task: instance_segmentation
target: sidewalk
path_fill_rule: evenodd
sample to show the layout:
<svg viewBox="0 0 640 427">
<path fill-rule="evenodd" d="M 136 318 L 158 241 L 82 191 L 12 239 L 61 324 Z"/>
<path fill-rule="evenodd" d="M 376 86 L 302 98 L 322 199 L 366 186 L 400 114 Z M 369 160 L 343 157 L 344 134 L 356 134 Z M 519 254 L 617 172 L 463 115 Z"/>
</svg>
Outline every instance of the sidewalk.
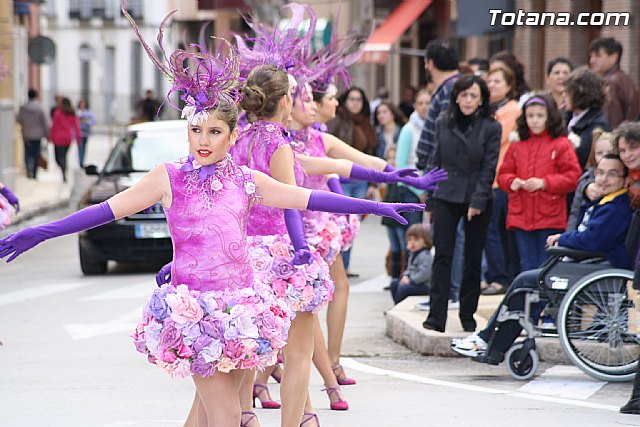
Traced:
<svg viewBox="0 0 640 427">
<path fill-rule="evenodd" d="M 445 333 L 441 333 L 423 328 L 422 323 L 429 313 L 425 311 L 420 311 L 415 308 L 415 302 L 423 301 L 424 297 L 409 297 L 389 310 L 386 315 L 386 334 L 396 342 L 414 351 L 427 355 L 450 357 L 460 357 L 450 349 L 451 339 L 464 337 L 470 334 L 463 330 L 458 318 L 458 310 L 449 310 Z M 536 338 L 536 346 L 541 360 L 552 363 L 571 364 L 562 350 L 558 338 Z M 496 295 L 492 296 L 481 296 L 475 317 L 477 324 L 477 330 L 482 330 L 486 325 L 488 320 L 497 307 L 504 295 Z"/>
<path fill-rule="evenodd" d="M 12 190 L 19 199 L 21 211 L 12 215 L 10 227 L 18 224 L 24 221 L 52 210 L 67 206 L 87 188 L 87 184 L 92 181 L 94 177 L 87 177 L 79 166 L 77 148 L 74 143 L 67 154 L 68 168 L 68 183 L 63 183 L 61 171 L 55 162 L 52 145 L 49 146 L 48 166 L 46 170 L 38 169 L 38 175 L 37 180 L 28 179 L 25 175 L 16 176 Z M 90 138 L 84 164 L 94 164 L 101 169 L 114 142 L 115 137 L 107 134 L 94 134 Z"/>
</svg>

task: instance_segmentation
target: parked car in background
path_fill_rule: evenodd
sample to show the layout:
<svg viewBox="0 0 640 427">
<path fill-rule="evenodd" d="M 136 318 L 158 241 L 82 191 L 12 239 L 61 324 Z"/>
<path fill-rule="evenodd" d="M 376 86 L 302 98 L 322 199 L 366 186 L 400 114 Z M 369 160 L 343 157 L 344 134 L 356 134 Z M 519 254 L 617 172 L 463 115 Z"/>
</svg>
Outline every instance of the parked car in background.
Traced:
<svg viewBox="0 0 640 427">
<path fill-rule="evenodd" d="M 80 200 L 80 208 L 100 203 L 135 184 L 146 173 L 159 163 L 175 161 L 188 155 L 187 124 L 186 120 L 168 120 L 141 123 L 128 126 L 124 136 L 111 151 L 102 172 L 92 165 L 85 167 L 85 174 L 90 175 L 97 175 L 97 179 Z M 106 274 L 108 261 L 129 262 L 146 262 L 161 265 L 172 259 L 172 245 L 162 205 L 158 203 L 148 209 L 79 234 L 79 254 L 81 270 L 86 275 Z"/>
</svg>

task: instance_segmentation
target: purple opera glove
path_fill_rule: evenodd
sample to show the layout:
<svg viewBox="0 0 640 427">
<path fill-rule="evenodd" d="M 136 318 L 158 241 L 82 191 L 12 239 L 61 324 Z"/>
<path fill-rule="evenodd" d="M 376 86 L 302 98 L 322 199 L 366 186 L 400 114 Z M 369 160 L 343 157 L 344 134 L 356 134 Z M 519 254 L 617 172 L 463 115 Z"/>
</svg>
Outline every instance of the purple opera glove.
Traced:
<svg viewBox="0 0 640 427">
<path fill-rule="evenodd" d="M 418 177 L 417 170 L 412 168 L 401 169 L 397 169 L 390 172 L 380 171 L 362 167 L 354 163 L 351 170 L 349 178 L 357 179 L 369 182 L 384 183 L 393 183 L 401 181 L 401 178 L 411 176 Z"/>
<path fill-rule="evenodd" d="M 437 183 L 444 180 L 448 179 L 448 173 L 443 169 L 438 168 L 434 168 L 424 175 L 419 177 L 412 177 L 410 176 L 402 177 L 399 182 L 409 185 L 416 188 L 428 191 L 433 191 L 437 189 Z"/>
<path fill-rule="evenodd" d="M 0 240 L 0 259 L 10 256 L 7 260 L 9 263 L 21 254 L 34 247 L 38 244 L 48 239 L 86 230 L 108 223 L 116 219 L 107 201 L 102 203 L 88 207 L 59 220 L 38 226 L 27 228 L 11 235 L 4 239 Z"/>
<path fill-rule="evenodd" d="M 284 218 L 288 233 L 295 251 L 292 263 L 295 265 L 302 265 L 311 263 L 313 256 L 308 246 L 304 230 L 304 224 L 301 210 L 289 209 L 284 209 Z"/>
<path fill-rule="evenodd" d="M 407 203 L 385 203 L 353 198 L 335 194 L 326 191 L 312 190 L 308 203 L 307 209 L 313 211 L 322 211 L 341 214 L 374 214 L 389 217 L 404 225 L 408 223 L 406 219 L 399 215 L 399 212 L 424 210 L 425 204 Z"/>
<path fill-rule="evenodd" d="M 351 183 L 352 182 L 349 178 L 340 176 L 339 179 L 340 183 L 343 184 Z"/>
<path fill-rule="evenodd" d="M 337 194 L 344 195 L 344 192 L 340 183 L 340 179 L 333 177 L 329 178 L 328 177 L 327 184 L 328 186 L 331 191 L 332 192 Z"/>
<path fill-rule="evenodd" d="M 5 185 L 1 190 L 0 188 L 0 192 L 15 209 L 17 214 L 18 211 L 19 213 L 20 208 L 19 204 L 19 200 L 11 190 Z"/>
<path fill-rule="evenodd" d="M 397 169 L 390 164 L 388 162 L 383 170 L 385 172 L 392 172 L 396 170 Z"/>
<path fill-rule="evenodd" d="M 156 282 L 158 286 L 162 286 L 164 284 L 170 283 L 171 279 L 171 272 L 172 262 L 169 262 L 162 267 L 156 275 Z"/>
</svg>

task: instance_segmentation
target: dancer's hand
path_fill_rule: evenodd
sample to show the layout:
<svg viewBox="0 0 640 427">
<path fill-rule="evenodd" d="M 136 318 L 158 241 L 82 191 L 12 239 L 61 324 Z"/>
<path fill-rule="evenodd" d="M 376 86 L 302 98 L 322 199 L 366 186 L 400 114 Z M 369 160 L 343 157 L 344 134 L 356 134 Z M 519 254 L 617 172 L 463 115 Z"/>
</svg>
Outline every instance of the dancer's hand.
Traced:
<svg viewBox="0 0 640 427">
<path fill-rule="evenodd" d="M 0 259 L 4 258 L 8 256 L 7 262 L 11 262 L 17 257 L 28 250 L 34 247 L 45 240 L 46 240 L 46 236 L 37 229 L 37 227 L 28 227 L 9 236 L 4 239 L 0 240 Z"/>
<path fill-rule="evenodd" d="M 398 222 L 403 225 L 407 225 L 408 221 L 399 214 L 399 212 L 412 211 L 420 211 L 424 210 L 425 206 L 424 204 L 414 203 L 386 203 L 378 202 L 378 208 L 371 213 L 382 216 L 386 216 L 394 219 Z"/>
<path fill-rule="evenodd" d="M 408 176 L 401 179 L 398 181 L 423 190 L 429 191 L 433 191 L 437 189 L 437 184 L 441 181 L 448 179 L 448 174 L 446 170 L 438 168 L 434 168 L 424 175 L 419 177 Z"/>
<path fill-rule="evenodd" d="M 305 248 L 297 249 L 294 254 L 292 261 L 292 265 L 302 265 L 311 264 L 313 259 L 313 255 L 309 248 Z"/>
<path fill-rule="evenodd" d="M 170 283 L 171 279 L 171 272 L 172 262 L 169 262 L 160 269 L 156 275 L 156 282 L 158 286 L 162 286 L 164 284 Z"/>
<path fill-rule="evenodd" d="M 20 211 L 19 200 L 17 196 L 6 186 L 4 186 L 0 191 L 0 192 L 14 208 L 16 211 L 16 213 Z"/>
</svg>

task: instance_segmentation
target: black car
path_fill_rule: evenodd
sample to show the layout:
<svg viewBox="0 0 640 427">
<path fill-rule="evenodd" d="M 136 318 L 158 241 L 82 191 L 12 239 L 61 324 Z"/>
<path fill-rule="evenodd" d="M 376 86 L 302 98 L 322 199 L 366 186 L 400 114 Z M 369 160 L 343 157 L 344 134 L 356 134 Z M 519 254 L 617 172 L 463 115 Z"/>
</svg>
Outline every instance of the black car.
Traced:
<svg viewBox="0 0 640 427">
<path fill-rule="evenodd" d="M 102 202 L 133 185 L 146 173 L 156 165 L 168 161 L 174 161 L 188 154 L 187 135 L 187 123 L 184 119 L 141 123 L 129 126 L 123 139 L 118 142 L 109 155 L 103 170 L 99 172 L 95 166 L 86 166 L 85 173 L 99 176 L 80 200 L 80 207 L 85 207 Z M 112 260 L 122 262 L 148 262 L 161 265 L 172 259 L 172 245 L 163 209 L 160 203 L 140 212 L 79 234 L 79 255 L 82 272 L 86 275 L 104 274 L 107 270 L 107 261 Z"/>
</svg>

